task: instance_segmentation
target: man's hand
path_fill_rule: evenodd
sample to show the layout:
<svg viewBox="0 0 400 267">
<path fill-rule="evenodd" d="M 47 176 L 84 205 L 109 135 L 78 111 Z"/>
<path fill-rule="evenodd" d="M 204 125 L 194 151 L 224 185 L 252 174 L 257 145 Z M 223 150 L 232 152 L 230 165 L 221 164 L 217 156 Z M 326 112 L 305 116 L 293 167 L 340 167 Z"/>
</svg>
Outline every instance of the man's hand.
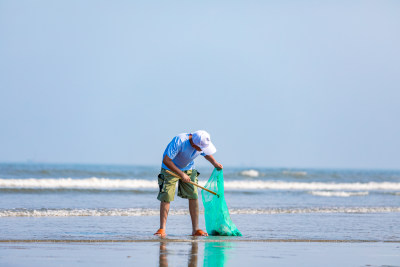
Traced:
<svg viewBox="0 0 400 267">
<path fill-rule="evenodd" d="M 191 180 L 189 176 L 185 173 L 183 173 L 183 176 L 182 174 L 181 179 L 185 182 L 190 182 Z"/>
<path fill-rule="evenodd" d="M 180 176 L 183 182 L 190 182 L 191 180 L 189 176 L 185 173 L 180 170 L 166 154 L 163 159 L 163 163 L 173 172 L 175 173 L 175 174 Z"/>
<path fill-rule="evenodd" d="M 216 168 L 218 169 L 216 170 L 220 170 L 223 169 L 223 165 L 217 162 L 214 164 L 215 169 Z"/>
<path fill-rule="evenodd" d="M 209 161 L 216 169 L 217 167 L 217 170 L 221 170 L 223 168 L 222 164 L 218 163 L 212 155 L 209 155 L 205 156 L 205 159 Z"/>
</svg>

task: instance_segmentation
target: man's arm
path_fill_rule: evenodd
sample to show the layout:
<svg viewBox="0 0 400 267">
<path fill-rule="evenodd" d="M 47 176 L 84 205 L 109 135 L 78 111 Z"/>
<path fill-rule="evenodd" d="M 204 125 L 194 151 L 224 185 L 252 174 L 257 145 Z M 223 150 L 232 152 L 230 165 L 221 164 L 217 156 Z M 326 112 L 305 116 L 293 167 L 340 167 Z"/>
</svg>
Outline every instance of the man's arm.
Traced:
<svg viewBox="0 0 400 267">
<path fill-rule="evenodd" d="M 165 155 L 163 159 L 163 163 L 173 172 L 180 176 L 184 182 L 189 182 L 191 181 L 190 177 L 179 169 L 167 155 Z"/>
<path fill-rule="evenodd" d="M 219 170 L 223 168 L 222 164 L 218 163 L 212 155 L 208 155 L 204 157 L 213 165 L 213 166 Z"/>
</svg>

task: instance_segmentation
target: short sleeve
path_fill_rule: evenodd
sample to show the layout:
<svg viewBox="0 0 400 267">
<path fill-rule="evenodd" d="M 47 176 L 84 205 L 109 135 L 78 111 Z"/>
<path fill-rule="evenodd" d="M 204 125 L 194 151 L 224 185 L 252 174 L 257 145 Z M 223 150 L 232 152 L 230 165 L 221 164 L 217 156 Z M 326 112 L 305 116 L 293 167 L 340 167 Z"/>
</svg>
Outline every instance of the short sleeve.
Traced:
<svg viewBox="0 0 400 267">
<path fill-rule="evenodd" d="M 174 159 L 181 149 L 182 145 L 182 140 L 178 137 L 174 137 L 170 143 L 168 145 L 166 150 L 166 154 L 170 159 Z"/>
</svg>

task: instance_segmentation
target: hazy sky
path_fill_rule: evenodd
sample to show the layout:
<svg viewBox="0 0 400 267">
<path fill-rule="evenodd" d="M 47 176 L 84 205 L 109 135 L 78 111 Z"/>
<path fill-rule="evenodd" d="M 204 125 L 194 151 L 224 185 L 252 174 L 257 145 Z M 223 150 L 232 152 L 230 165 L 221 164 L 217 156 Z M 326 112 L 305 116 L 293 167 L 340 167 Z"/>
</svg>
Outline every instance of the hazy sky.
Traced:
<svg viewBox="0 0 400 267">
<path fill-rule="evenodd" d="M 23 162 L 28 160 L 42 162 L 147 164 L 159 165 L 164 148 L 175 134 L 202 129 L 209 131 L 218 151 L 214 156 L 225 166 L 365 168 L 400 168 L 400 1 L 139 1 L 71 1 L 11 1 L 0 0 L 0 162 Z M 207 163 L 201 158 L 199 165 Z"/>
</svg>

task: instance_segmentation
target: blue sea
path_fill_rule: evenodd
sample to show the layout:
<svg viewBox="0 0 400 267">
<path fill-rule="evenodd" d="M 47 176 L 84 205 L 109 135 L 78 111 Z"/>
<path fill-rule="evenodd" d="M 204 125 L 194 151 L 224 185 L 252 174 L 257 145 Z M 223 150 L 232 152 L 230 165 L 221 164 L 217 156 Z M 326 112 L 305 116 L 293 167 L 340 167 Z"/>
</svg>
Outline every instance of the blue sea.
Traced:
<svg viewBox="0 0 400 267">
<path fill-rule="evenodd" d="M 232 220 L 244 236 L 233 238 L 244 241 L 286 240 L 311 241 L 333 240 L 340 241 L 367 241 L 398 242 L 400 238 L 400 170 L 362 170 L 224 167 L 225 196 Z M 31 163 L 21 164 L 1 163 L 0 168 L 0 225 L 2 241 L 31 240 L 71 241 L 78 240 L 105 241 L 119 241 L 152 240 L 156 238 L 152 234 L 159 228 L 159 202 L 156 198 L 158 191 L 157 178 L 160 166 L 46 164 Z M 181 240 L 190 240 L 191 225 L 187 201 L 176 196 L 172 203 L 167 224 L 168 239 Z M 210 176 L 213 169 L 209 167 L 199 167 L 199 184 L 204 185 Z M 199 201 L 201 209 L 200 226 L 205 229 L 203 211 L 200 197 Z M 218 237 L 208 237 L 210 241 Z"/>
</svg>

